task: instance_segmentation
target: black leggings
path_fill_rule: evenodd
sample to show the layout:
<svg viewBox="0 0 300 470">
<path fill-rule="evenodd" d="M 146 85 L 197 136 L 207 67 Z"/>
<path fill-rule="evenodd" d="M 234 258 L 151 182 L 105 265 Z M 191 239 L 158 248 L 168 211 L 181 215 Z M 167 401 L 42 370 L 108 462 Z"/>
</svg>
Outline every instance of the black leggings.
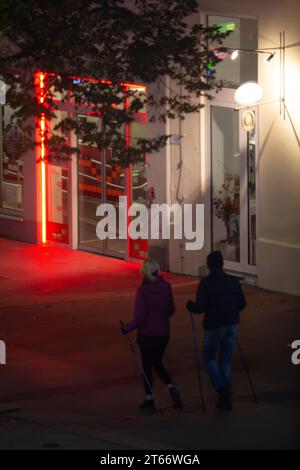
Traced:
<svg viewBox="0 0 300 470">
<path fill-rule="evenodd" d="M 167 385 L 172 383 L 171 379 L 167 371 L 162 362 L 164 353 L 166 348 L 169 341 L 169 336 L 152 336 L 138 335 L 137 341 L 139 345 L 141 353 L 142 362 L 143 370 L 147 378 L 149 383 L 144 379 L 144 383 L 145 391 L 147 395 L 151 395 L 153 383 L 152 368 L 154 369 L 162 381 Z M 150 389 L 149 384 L 152 387 Z"/>
</svg>

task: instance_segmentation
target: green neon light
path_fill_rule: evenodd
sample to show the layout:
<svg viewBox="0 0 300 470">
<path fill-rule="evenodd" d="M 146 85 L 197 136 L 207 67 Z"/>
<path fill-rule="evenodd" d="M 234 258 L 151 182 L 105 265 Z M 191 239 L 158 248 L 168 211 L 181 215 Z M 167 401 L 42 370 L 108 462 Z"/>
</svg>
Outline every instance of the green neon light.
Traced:
<svg viewBox="0 0 300 470">
<path fill-rule="evenodd" d="M 223 33 L 231 31 L 231 32 L 236 31 L 236 23 L 232 21 L 228 22 L 226 22 L 221 24 L 218 26 L 219 30 L 219 32 Z"/>
</svg>

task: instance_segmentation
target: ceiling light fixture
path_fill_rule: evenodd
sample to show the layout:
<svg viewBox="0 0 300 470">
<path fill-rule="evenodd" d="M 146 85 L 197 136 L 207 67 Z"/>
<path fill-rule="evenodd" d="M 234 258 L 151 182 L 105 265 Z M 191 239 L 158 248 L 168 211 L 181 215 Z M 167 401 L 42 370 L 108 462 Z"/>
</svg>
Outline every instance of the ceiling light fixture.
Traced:
<svg viewBox="0 0 300 470">
<path fill-rule="evenodd" d="M 261 100 L 263 93 L 262 87 L 258 84 L 255 82 L 247 82 L 242 85 L 235 91 L 234 98 L 236 102 L 240 105 L 245 106 L 249 106 L 253 105 L 257 103 Z"/>
</svg>

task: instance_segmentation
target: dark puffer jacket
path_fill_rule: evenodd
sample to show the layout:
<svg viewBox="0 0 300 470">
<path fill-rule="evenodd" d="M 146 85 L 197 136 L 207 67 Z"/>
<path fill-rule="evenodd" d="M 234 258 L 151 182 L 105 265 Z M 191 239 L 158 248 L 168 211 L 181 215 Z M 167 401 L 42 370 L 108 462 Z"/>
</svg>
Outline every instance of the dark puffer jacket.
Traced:
<svg viewBox="0 0 300 470">
<path fill-rule="evenodd" d="M 246 300 L 241 287 L 239 280 L 232 276 L 228 275 L 222 270 L 213 271 L 199 283 L 195 302 L 190 302 L 188 309 L 194 313 L 205 313 L 203 323 L 203 327 L 207 330 L 216 329 L 221 327 L 239 323 L 240 318 L 239 313 L 246 305 Z"/>
</svg>

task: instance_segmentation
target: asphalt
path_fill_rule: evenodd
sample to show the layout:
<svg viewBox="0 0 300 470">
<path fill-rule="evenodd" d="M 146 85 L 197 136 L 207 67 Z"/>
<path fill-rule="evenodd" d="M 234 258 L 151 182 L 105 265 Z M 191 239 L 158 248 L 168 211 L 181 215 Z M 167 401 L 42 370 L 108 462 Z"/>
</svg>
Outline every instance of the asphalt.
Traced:
<svg viewBox="0 0 300 470">
<path fill-rule="evenodd" d="M 176 313 L 172 321 L 172 335 L 165 361 L 185 403 L 182 413 L 171 408 L 167 391 L 157 378 L 155 382 L 155 399 L 161 412 L 147 414 L 137 411 L 137 405 L 143 398 L 143 390 L 136 356 L 131 352 L 126 339 L 119 331 L 119 319 L 127 320 L 131 317 L 135 292 L 140 280 L 139 265 L 112 258 L 50 246 L 38 246 L 0 239 L 0 340 L 5 341 L 7 349 L 6 365 L 0 365 L 0 449 L 95 449 L 99 450 L 166 449 L 300 449 L 300 366 L 292 365 L 290 342 L 300 338 L 300 298 L 280 293 L 270 292 L 251 286 L 244 286 L 248 305 L 242 316 L 239 337 L 259 399 L 259 405 L 254 402 L 240 355 L 237 350 L 234 357 L 233 408 L 231 412 L 216 411 L 214 393 L 204 372 L 202 376 L 207 412 L 202 412 L 196 371 L 190 318 L 184 307 L 187 299 L 193 297 L 199 279 L 193 277 L 166 273 L 166 278 L 172 283 L 176 304 Z M 201 317 L 196 316 L 196 323 L 200 346 L 202 336 Z"/>
</svg>

